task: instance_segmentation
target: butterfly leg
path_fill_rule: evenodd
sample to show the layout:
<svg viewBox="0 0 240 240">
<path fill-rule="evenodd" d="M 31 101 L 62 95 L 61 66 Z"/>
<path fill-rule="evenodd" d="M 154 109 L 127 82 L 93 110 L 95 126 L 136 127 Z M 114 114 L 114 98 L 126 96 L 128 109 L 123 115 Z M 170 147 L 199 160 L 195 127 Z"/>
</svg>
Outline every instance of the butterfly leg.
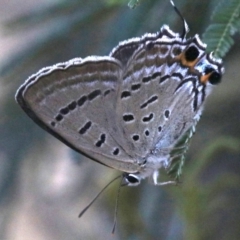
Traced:
<svg viewBox="0 0 240 240">
<path fill-rule="evenodd" d="M 159 172 L 156 170 L 155 172 L 154 170 L 153 176 L 152 174 L 153 180 L 154 185 L 158 186 L 171 185 L 177 185 L 177 181 L 173 181 L 159 182 L 158 181 Z"/>
</svg>

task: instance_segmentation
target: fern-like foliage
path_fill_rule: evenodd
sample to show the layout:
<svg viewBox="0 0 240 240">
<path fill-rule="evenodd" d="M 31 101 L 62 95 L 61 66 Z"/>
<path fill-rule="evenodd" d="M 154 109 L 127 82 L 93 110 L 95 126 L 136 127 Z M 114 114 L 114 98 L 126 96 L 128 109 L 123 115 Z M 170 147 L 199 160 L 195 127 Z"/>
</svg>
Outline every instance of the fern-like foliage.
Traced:
<svg viewBox="0 0 240 240">
<path fill-rule="evenodd" d="M 130 0 L 128 4 L 129 7 L 133 9 L 134 8 L 139 4 L 140 0 Z"/>
<path fill-rule="evenodd" d="M 129 8 L 134 9 L 138 4 L 139 6 L 139 4 L 141 0 L 106 0 L 106 3 L 112 5 L 117 5 L 126 4 L 124 3 L 128 2 L 128 7 L 131 7 Z"/>
<path fill-rule="evenodd" d="M 194 127 L 190 128 L 178 142 L 174 147 L 170 154 L 170 165 L 167 171 L 167 174 L 172 178 L 179 182 L 180 178 L 182 174 L 183 167 L 185 162 L 185 155 L 188 149 L 188 146 L 191 139 L 195 131 L 195 126 L 192 126 Z M 196 121 L 195 125 L 198 123 Z"/>
<path fill-rule="evenodd" d="M 212 23 L 206 30 L 203 36 L 203 40 L 207 43 L 209 51 L 213 51 L 215 57 L 220 58 L 224 57 L 234 43 L 232 36 L 236 33 L 240 31 L 240 16 L 239 18 L 240 10 L 240 0 L 222 0 L 218 5 L 215 10 L 212 16 Z"/>
</svg>

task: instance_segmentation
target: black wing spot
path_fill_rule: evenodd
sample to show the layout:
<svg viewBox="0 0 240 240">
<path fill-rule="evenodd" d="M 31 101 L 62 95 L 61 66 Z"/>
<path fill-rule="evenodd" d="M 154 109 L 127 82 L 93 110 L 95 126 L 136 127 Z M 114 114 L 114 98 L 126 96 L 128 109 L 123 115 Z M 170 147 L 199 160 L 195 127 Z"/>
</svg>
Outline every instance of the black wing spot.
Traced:
<svg viewBox="0 0 240 240">
<path fill-rule="evenodd" d="M 123 115 L 123 120 L 126 122 L 133 121 L 134 120 L 134 116 L 131 114 L 126 114 L 128 115 Z"/>
<path fill-rule="evenodd" d="M 77 102 L 76 101 L 72 101 L 68 106 L 68 109 L 71 111 L 75 109 L 77 105 Z"/>
<path fill-rule="evenodd" d="M 197 89 L 196 90 L 195 92 L 194 90 L 195 95 L 194 96 L 193 107 L 194 113 L 197 109 L 198 105 L 198 95 L 199 93 Z"/>
<path fill-rule="evenodd" d="M 158 96 L 154 95 L 156 96 L 153 96 L 140 106 L 141 110 L 142 109 L 146 107 L 150 104 L 157 100 L 158 98 Z"/>
<path fill-rule="evenodd" d="M 114 149 L 113 154 L 114 155 L 118 155 L 119 153 L 119 148 L 115 148 L 117 149 Z"/>
<path fill-rule="evenodd" d="M 131 87 L 132 92 L 133 91 L 137 91 L 136 90 L 140 89 L 141 85 L 142 84 L 133 84 Z"/>
<path fill-rule="evenodd" d="M 121 95 L 121 98 L 126 98 L 131 96 L 131 93 L 128 91 L 123 91 Z"/>
<path fill-rule="evenodd" d="M 161 77 L 159 81 L 159 83 L 161 83 L 170 78 L 170 75 L 166 75 L 162 77 Z"/>
<path fill-rule="evenodd" d="M 82 97 L 78 99 L 77 103 L 80 108 L 87 100 L 87 97 L 85 95 L 83 96 Z"/>
<path fill-rule="evenodd" d="M 60 121 L 64 118 L 63 117 L 61 114 L 59 114 L 55 117 L 56 121 L 60 122 L 58 121 Z"/>
<path fill-rule="evenodd" d="M 162 131 L 162 127 L 160 125 L 158 128 L 158 132 L 161 132 Z"/>
<path fill-rule="evenodd" d="M 132 139 L 135 141 L 138 141 L 140 137 L 138 136 L 140 135 L 133 135 Z"/>
<path fill-rule="evenodd" d="M 169 110 L 165 110 L 164 115 L 167 119 L 168 119 L 170 115 L 170 111 Z"/>
<path fill-rule="evenodd" d="M 186 50 L 185 55 L 186 61 L 190 61 L 191 62 L 195 60 L 196 60 L 199 55 L 199 52 L 196 46 L 191 46 Z"/>
<path fill-rule="evenodd" d="M 67 107 L 60 109 L 60 113 L 63 115 L 67 115 L 69 112 L 69 111 L 68 107 Z"/>
<path fill-rule="evenodd" d="M 104 143 L 106 139 L 106 135 L 105 134 L 101 134 L 100 139 L 100 141 L 99 139 L 95 145 L 98 147 L 101 147 Z"/>
<path fill-rule="evenodd" d="M 90 121 L 88 121 L 79 131 L 80 134 L 82 135 L 86 133 L 91 127 L 92 126 L 92 122 Z"/>
<path fill-rule="evenodd" d="M 146 136 L 149 136 L 150 133 L 149 130 L 146 130 L 145 133 Z"/>
<path fill-rule="evenodd" d="M 142 80 L 143 83 L 146 83 L 156 78 L 157 77 L 161 76 L 161 72 L 155 72 L 153 75 L 146 77 L 145 76 Z"/>
<path fill-rule="evenodd" d="M 93 100 L 100 95 L 101 95 L 101 90 L 97 89 L 99 90 L 95 90 L 88 95 L 88 100 L 91 101 Z"/>
<path fill-rule="evenodd" d="M 147 116 L 143 117 L 142 121 L 145 122 L 149 122 L 153 119 L 154 115 L 152 112 L 151 114 L 148 115 L 150 116 Z"/>
<path fill-rule="evenodd" d="M 50 123 L 52 127 L 55 127 L 56 123 L 56 122 L 53 121 Z"/>
<path fill-rule="evenodd" d="M 209 82 L 213 85 L 217 84 L 221 82 L 221 74 L 217 73 L 219 72 L 214 71 L 210 76 L 209 78 Z"/>
<path fill-rule="evenodd" d="M 104 93 L 104 96 L 106 96 L 112 91 L 108 89 L 108 91 L 107 89 Z"/>
</svg>

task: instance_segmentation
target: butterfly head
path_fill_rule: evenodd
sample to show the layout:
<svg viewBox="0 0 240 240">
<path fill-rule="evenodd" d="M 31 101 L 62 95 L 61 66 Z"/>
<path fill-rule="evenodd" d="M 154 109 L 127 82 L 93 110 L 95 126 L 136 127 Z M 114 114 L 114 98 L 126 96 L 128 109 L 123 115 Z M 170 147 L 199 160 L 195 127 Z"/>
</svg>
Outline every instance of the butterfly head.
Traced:
<svg viewBox="0 0 240 240">
<path fill-rule="evenodd" d="M 137 174 L 131 173 L 123 173 L 122 184 L 122 186 L 137 186 L 139 185 L 141 181 L 141 177 L 136 173 Z"/>
</svg>

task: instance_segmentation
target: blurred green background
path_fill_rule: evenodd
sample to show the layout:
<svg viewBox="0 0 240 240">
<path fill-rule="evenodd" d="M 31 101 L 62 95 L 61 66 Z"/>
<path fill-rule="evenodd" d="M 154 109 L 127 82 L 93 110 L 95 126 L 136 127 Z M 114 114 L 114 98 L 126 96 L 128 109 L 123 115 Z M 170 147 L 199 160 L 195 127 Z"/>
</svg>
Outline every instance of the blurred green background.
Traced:
<svg viewBox="0 0 240 240">
<path fill-rule="evenodd" d="M 177 186 L 156 187 L 145 181 L 137 188 L 122 188 L 119 201 L 118 222 L 115 235 L 111 234 L 118 183 L 116 182 L 106 191 L 80 220 L 77 215 L 92 199 L 118 172 L 100 165 L 77 154 L 53 137 L 38 127 L 20 108 L 14 100 L 15 91 L 29 76 L 43 67 L 74 58 L 92 55 L 107 55 L 120 41 L 149 32 L 157 32 L 164 23 L 169 25 L 176 32 L 182 32 L 182 24 L 168 0 L 141 0 L 139 6 L 132 10 L 127 5 L 128 1 L 112 0 L 58 0 L 54 1 L 46 0 L 0 0 L 0 66 L 1 70 L 0 89 L 0 231 L 0 239 L 8 240 L 97 239 L 144 239 L 189 240 L 240 239 L 240 76 L 239 72 L 240 60 L 240 35 L 234 36 L 235 44 L 224 60 L 226 71 L 221 84 L 217 86 L 208 100 L 202 118 L 197 127 L 197 131 L 193 138 L 188 152 L 181 185 Z M 190 26 L 189 37 L 197 33 L 202 34 L 208 25 L 217 0 L 204 1 L 176 0 L 176 4 Z"/>
</svg>

